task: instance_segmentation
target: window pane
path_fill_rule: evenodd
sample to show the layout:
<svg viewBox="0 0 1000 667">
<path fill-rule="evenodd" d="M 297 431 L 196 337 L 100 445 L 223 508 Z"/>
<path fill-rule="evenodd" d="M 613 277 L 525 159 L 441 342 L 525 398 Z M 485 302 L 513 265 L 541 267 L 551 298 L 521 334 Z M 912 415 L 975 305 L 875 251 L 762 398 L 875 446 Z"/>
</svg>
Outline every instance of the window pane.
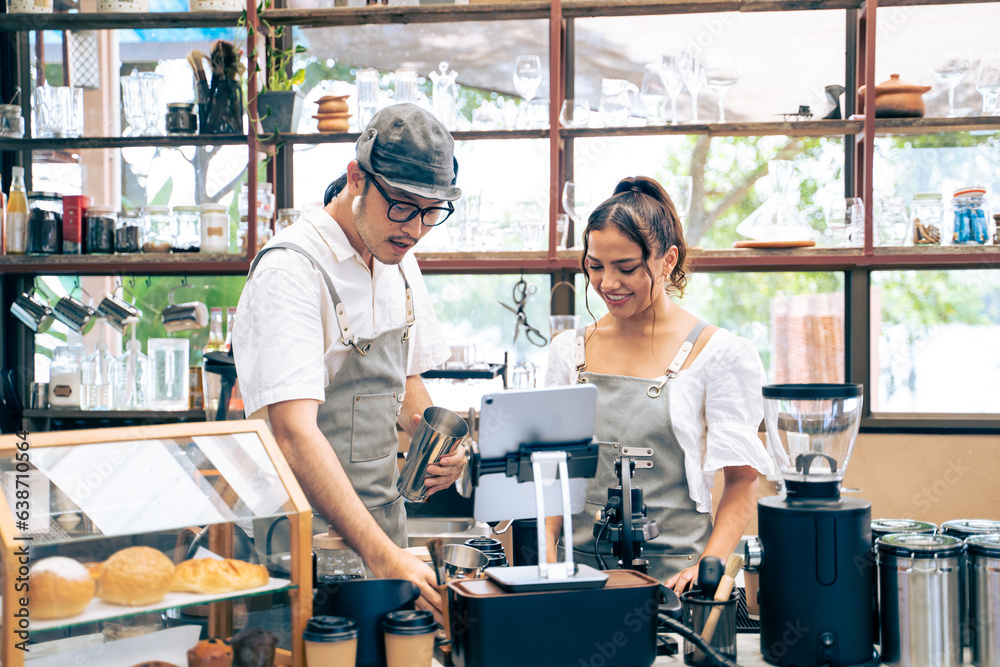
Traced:
<svg viewBox="0 0 1000 667">
<path fill-rule="evenodd" d="M 872 385 L 878 388 L 871 400 L 874 412 L 960 413 L 996 413 L 1000 384 L 1000 347 L 996 342 L 1000 337 L 1000 270 L 880 271 L 872 274 L 872 331 L 878 333 L 878 345 L 872 349 Z"/>
<path fill-rule="evenodd" d="M 814 239 L 818 246 L 835 245 L 825 234 L 827 212 L 835 201 L 844 201 L 844 144 L 841 138 L 743 137 L 644 136 L 578 139 L 574 143 L 574 164 L 577 187 L 577 207 L 583 218 L 612 194 L 615 186 L 623 177 L 641 175 L 653 177 L 661 183 L 673 200 L 683 221 L 688 245 L 707 249 L 732 247 L 733 242 L 745 238 L 736 232 L 736 226 L 753 213 L 773 192 L 767 164 L 772 159 L 792 160 L 793 172 L 788 201 L 814 231 Z M 691 182 L 691 174 L 700 175 L 697 182 Z M 575 230 L 576 243 L 580 241 L 580 230 Z"/>
</svg>

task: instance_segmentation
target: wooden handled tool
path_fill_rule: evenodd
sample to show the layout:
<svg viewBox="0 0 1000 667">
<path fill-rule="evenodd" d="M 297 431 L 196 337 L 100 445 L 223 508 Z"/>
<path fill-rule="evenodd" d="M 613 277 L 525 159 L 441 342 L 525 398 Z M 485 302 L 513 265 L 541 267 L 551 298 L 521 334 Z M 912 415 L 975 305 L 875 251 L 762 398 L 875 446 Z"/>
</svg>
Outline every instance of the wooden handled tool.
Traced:
<svg viewBox="0 0 1000 667">
<path fill-rule="evenodd" d="M 715 602 L 725 602 L 729 599 L 735 584 L 735 577 L 743 565 L 743 557 L 737 554 L 732 554 L 727 561 L 725 572 L 716 591 L 714 598 Z M 706 642 L 710 642 L 713 636 L 723 608 L 717 605 L 712 610 L 703 628 L 701 635 Z"/>
</svg>

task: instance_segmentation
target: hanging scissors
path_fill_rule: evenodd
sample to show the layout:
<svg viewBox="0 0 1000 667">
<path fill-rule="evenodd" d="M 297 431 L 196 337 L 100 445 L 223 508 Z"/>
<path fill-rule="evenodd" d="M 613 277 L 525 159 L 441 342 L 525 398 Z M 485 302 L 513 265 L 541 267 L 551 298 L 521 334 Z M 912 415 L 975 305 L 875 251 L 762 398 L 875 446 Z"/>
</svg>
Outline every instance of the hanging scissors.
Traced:
<svg viewBox="0 0 1000 667">
<path fill-rule="evenodd" d="M 518 282 L 514 286 L 512 294 L 516 307 L 497 300 L 502 306 L 516 315 L 513 342 L 517 341 L 520 331 L 524 327 L 526 337 L 529 343 L 539 347 L 545 347 L 548 341 L 542 333 L 528 323 L 524 311 L 526 302 L 529 295 L 534 294 L 537 290 L 536 286 L 527 284 L 522 275 Z"/>
</svg>

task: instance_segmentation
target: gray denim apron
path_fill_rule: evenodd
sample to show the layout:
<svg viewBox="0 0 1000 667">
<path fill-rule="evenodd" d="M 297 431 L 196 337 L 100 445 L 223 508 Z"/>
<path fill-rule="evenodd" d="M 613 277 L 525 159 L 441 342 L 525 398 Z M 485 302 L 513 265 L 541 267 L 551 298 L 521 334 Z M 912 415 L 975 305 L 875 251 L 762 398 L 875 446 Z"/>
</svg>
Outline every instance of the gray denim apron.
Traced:
<svg viewBox="0 0 1000 667">
<path fill-rule="evenodd" d="M 380 527 L 396 545 L 405 548 L 407 544 L 404 501 L 396 489 L 398 470 L 396 459 L 398 444 L 396 424 L 404 399 L 410 328 L 414 322 L 412 294 L 405 276 L 400 268 L 406 289 L 406 322 L 403 326 L 386 331 L 371 339 L 358 338 L 352 332 L 345 308 L 328 274 L 308 252 L 295 244 L 284 242 L 267 246 L 257 254 L 250 269 L 249 280 L 260 259 L 266 252 L 279 248 L 289 249 L 306 257 L 323 276 L 334 305 L 343 345 L 352 347 L 345 362 L 325 390 L 325 402 L 318 406 L 317 424 L 329 441 L 358 495 Z"/>
<path fill-rule="evenodd" d="M 660 535 L 651 542 L 643 545 L 642 557 L 649 560 L 649 574 L 662 582 L 682 570 L 695 564 L 706 546 L 712 529 L 711 515 L 697 511 L 696 503 L 691 499 L 685 473 L 684 453 L 674 434 L 670 413 L 670 381 L 683 365 L 706 323 L 701 321 L 690 333 L 663 377 L 658 380 L 585 372 L 585 327 L 577 331 L 575 358 L 578 382 L 591 383 L 598 387 L 598 398 L 595 436 L 601 444 L 596 477 L 588 481 L 585 511 L 573 516 L 574 559 L 596 567 L 594 526 L 596 513 L 605 506 L 608 488 L 619 486 L 613 467 L 622 446 L 653 449 L 653 468 L 636 470 L 632 485 L 642 487 L 649 517 L 658 523 Z M 610 544 L 606 536 L 601 539 L 600 551 L 608 568 L 616 567 Z"/>
</svg>

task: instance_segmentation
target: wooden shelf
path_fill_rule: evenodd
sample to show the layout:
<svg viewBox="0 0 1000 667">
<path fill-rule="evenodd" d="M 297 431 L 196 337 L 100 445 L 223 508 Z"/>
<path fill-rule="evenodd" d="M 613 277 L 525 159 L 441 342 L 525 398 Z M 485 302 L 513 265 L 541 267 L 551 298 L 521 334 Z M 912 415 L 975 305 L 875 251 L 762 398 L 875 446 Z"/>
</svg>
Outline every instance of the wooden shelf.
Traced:
<svg viewBox="0 0 1000 667">
<path fill-rule="evenodd" d="M 247 145 L 247 136 L 240 134 L 207 134 L 203 135 L 172 135 L 156 137 L 100 137 L 0 139 L 0 150 L 65 150 L 110 149 L 134 147 L 167 147 L 200 146 Z"/>
<path fill-rule="evenodd" d="M 550 131 L 538 129 L 536 130 L 524 130 L 472 131 L 453 131 L 452 135 L 456 141 L 481 140 L 536 139 L 547 139 Z M 349 132 L 345 133 L 313 133 L 305 134 L 283 133 L 278 135 L 277 142 L 298 145 L 313 145 L 335 143 L 355 143 L 360 136 L 358 132 Z M 275 143 L 269 139 L 263 143 Z"/>
<path fill-rule="evenodd" d="M 858 9 L 862 4 L 862 0 L 624 0 L 568 0 L 562 3 L 562 13 L 565 18 L 650 15 L 670 15 L 704 13 L 739 12 L 765 12 L 799 10 L 815 10 Z"/>
<path fill-rule="evenodd" d="M 400 6 L 375 5 L 356 8 L 308 9 L 271 9 L 261 13 L 262 20 L 272 25 L 291 24 L 306 28 L 379 24 L 435 23 L 481 21 L 548 19 L 550 15 L 550 2 L 531 1 L 491 4 Z"/>
<path fill-rule="evenodd" d="M 560 129 L 560 135 L 568 138 L 615 137 L 664 135 L 752 136 L 841 136 L 851 134 L 861 134 L 865 123 L 861 120 L 848 121 L 842 120 L 816 120 L 814 121 L 781 121 L 767 122 L 711 123 L 601 128 Z"/>
<path fill-rule="evenodd" d="M 245 275 L 249 269 L 249 262 L 244 255 L 216 253 L 186 253 L 170 254 L 139 253 L 120 255 L 54 255 L 48 256 L 6 255 L 0 256 L 0 273 L 47 274 L 114 275 L 131 273 L 138 274 L 182 274 Z"/>
<path fill-rule="evenodd" d="M 931 118 L 884 118 L 876 119 L 876 135 L 901 135 L 946 133 L 991 130 L 1000 132 L 1000 116 L 994 117 Z"/>
<path fill-rule="evenodd" d="M 242 14 L 241 10 L 224 12 L 174 12 L 152 13 L 108 13 L 0 14 L 0 32 L 7 32 L 41 30 L 73 30 L 132 29 L 170 29 L 224 27 L 236 27 Z"/>
</svg>

